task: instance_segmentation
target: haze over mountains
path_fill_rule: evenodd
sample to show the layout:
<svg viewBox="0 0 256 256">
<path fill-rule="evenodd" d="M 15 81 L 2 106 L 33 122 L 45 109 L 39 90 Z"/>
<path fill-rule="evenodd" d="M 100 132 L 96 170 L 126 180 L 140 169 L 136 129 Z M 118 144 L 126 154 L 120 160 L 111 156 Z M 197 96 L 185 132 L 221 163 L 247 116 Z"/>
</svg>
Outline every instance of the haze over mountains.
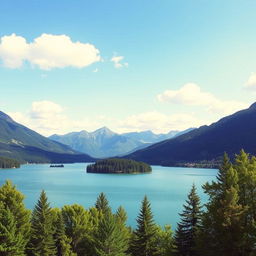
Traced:
<svg viewBox="0 0 256 256">
<path fill-rule="evenodd" d="M 93 132 L 88 132 L 84 130 L 79 132 L 74 132 L 63 135 L 53 135 L 48 138 L 58 142 L 68 145 L 75 150 L 88 154 L 94 157 L 101 158 L 114 156 L 118 156 L 126 154 L 138 149 L 144 148 L 154 143 L 178 136 L 191 130 L 192 128 L 182 132 L 176 131 L 171 131 L 166 134 L 156 134 L 151 131 L 134 132 L 119 134 L 112 131 L 106 127 L 103 127 Z"/>
<path fill-rule="evenodd" d="M 22 162 L 83 162 L 94 161 L 94 159 L 86 154 L 82 154 L 72 149 L 68 146 L 51 140 L 20 124 L 14 121 L 11 117 L 0 111 L 0 156 L 2 156 L 16 159 Z"/>
<path fill-rule="evenodd" d="M 208 126 L 203 126 L 178 137 L 160 142 L 141 150 L 135 152 L 126 156 L 128 158 L 136 160 L 144 161 L 150 164 L 174 166 L 177 165 L 183 165 L 187 163 L 199 163 L 205 161 L 217 161 L 222 157 L 224 152 L 226 152 L 232 157 L 242 149 L 251 154 L 256 154 L 256 102 L 247 109 L 239 111 L 232 115 L 220 119 L 219 121 Z"/>
<path fill-rule="evenodd" d="M 49 139 L 14 121 L 4 113 L 0 111 L 0 156 L 12 158 L 22 162 L 84 162 L 95 161 L 95 159 L 87 154 L 78 152 L 83 151 L 99 158 L 121 155 L 127 158 L 146 162 L 150 164 L 174 166 L 179 164 L 180 166 L 208 162 L 218 162 L 222 157 L 225 151 L 232 157 L 242 149 L 249 153 L 256 155 L 256 102 L 247 109 L 239 111 L 232 115 L 223 118 L 213 124 L 195 129 L 191 129 L 181 132 L 174 131 L 167 134 L 155 134 L 150 131 L 117 134 L 105 127 L 90 133 L 85 131 L 71 133 L 64 135 L 54 135 Z"/>
</svg>

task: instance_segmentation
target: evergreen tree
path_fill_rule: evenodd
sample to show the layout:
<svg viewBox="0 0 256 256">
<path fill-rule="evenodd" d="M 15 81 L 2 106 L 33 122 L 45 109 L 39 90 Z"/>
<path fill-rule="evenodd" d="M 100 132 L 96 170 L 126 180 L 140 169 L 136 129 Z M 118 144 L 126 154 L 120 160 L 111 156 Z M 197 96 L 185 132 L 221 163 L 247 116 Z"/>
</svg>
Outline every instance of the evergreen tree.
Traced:
<svg viewBox="0 0 256 256">
<path fill-rule="evenodd" d="M 65 233 L 65 228 L 62 214 L 61 212 L 57 212 L 56 221 L 54 224 L 55 229 L 54 238 L 56 244 L 57 252 L 56 256 L 75 256 L 76 254 L 72 252 L 71 245 L 71 239 L 68 238 Z"/>
<path fill-rule="evenodd" d="M 2 204 L 0 207 L 0 255 L 7 256 L 25 256 L 25 252 L 26 241 L 23 236 L 19 231 L 17 228 L 17 224 L 15 218 L 12 213 L 8 207 L 5 209 Z"/>
<path fill-rule="evenodd" d="M 176 248 L 172 230 L 170 225 L 165 225 L 163 230 L 160 226 L 157 226 L 156 232 L 155 234 L 155 238 L 154 242 L 156 250 L 157 250 L 156 253 L 157 256 L 170 256 L 174 255 L 175 249 Z"/>
<path fill-rule="evenodd" d="M 152 256 L 156 255 L 157 250 L 156 250 L 154 242 L 155 238 L 156 226 L 154 222 L 150 204 L 146 196 L 145 196 L 142 202 L 140 213 L 137 219 L 137 227 L 134 233 L 131 244 L 131 251 L 132 255 L 137 256 Z"/>
<path fill-rule="evenodd" d="M 236 156 L 234 165 L 234 169 L 237 171 L 238 177 L 238 184 L 239 188 L 238 195 L 238 202 L 243 206 L 244 212 L 241 225 L 244 227 L 244 231 L 242 235 L 241 247 L 242 255 L 246 255 L 255 254 L 256 256 L 256 235 L 255 237 L 256 231 L 256 161 L 254 156 L 250 158 L 249 154 L 245 153 L 244 150 L 241 150 L 240 154 Z"/>
<path fill-rule="evenodd" d="M 201 212 L 200 199 L 198 195 L 197 194 L 195 185 L 193 184 L 192 188 L 189 194 L 188 193 L 188 198 L 185 205 L 183 205 L 184 211 L 180 214 L 181 218 L 181 222 L 179 223 L 176 231 L 175 240 L 177 248 L 178 255 L 185 256 L 193 256 L 197 255 L 195 251 L 196 236 L 201 224 Z"/>
<path fill-rule="evenodd" d="M 242 223 L 244 212 L 244 208 L 239 202 L 239 195 L 238 174 L 236 170 L 234 169 L 232 164 L 228 164 L 224 156 L 224 160 L 221 169 L 222 174 L 220 174 L 222 178 L 211 184 L 207 184 L 204 187 L 205 191 L 210 197 L 210 201 L 206 204 L 207 210 L 203 215 L 202 228 L 199 235 L 198 247 L 202 254 L 203 255 L 215 255 L 224 256 L 228 255 L 233 256 L 238 256 L 242 255 L 243 247 L 242 245 L 244 230 Z"/>
<path fill-rule="evenodd" d="M 110 208 L 109 205 L 108 201 L 105 194 L 104 193 L 100 193 L 97 199 L 95 204 L 95 208 L 99 211 L 100 211 L 104 214 L 109 211 Z"/>
<path fill-rule="evenodd" d="M 54 232 L 53 221 L 53 214 L 48 201 L 45 191 L 43 190 L 37 203 L 32 214 L 31 227 L 31 238 L 29 246 L 29 254 L 35 256 L 51 256 L 56 255 L 56 249 L 55 242 L 53 236 Z"/>
<path fill-rule="evenodd" d="M 14 219 L 14 223 L 16 223 L 17 236 L 21 236 L 24 240 L 25 247 L 29 239 L 30 231 L 30 211 L 26 209 L 23 200 L 24 202 L 24 195 L 16 189 L 16 188 L 12 183 L 11 181 L 6 181 L 4 185 L 0 188 L 0 203 L 5 210 L 9 209 Z"/>
<path fill-rule="evenodd" d="M 115 217 L 111 212 L 109 209 L 104 215 L 100 222 L 99 221 L 99 226 L 97 231 L 95 235 L 95 251 L 97 256 L 124 256 L 126 255 L 126 251 L 128 247 L 128 242 L 125 238 Z"/>
<path fill-rule="evenodd" d="M 121 205 L 117 210 L 115 216 L 117 224 L 117 228 L 118 228 L 120 232 L 120 237 L 121 235 L 123 240 L 126 248 L 124 248 L 126 252 L 128 251 L 130 239 L 131 239 L 131 228 L 127 227 L 126 223 L 127 219 L 127 214 L 125 210 Z"/>
<path fill-rule="evenodd" d="M 73 205 L 67 205 L 62 208 L 62 212 L 64 223 L 66 233 L 67 237 L 71 240 L 72 251 L 76 253 L 80 256 L 90 255 L 92 248 L 92 240 L 94 229 L 94 224 L 90 212 L 85 209 L 81 205 L 75 204 Z"/>
</svg>

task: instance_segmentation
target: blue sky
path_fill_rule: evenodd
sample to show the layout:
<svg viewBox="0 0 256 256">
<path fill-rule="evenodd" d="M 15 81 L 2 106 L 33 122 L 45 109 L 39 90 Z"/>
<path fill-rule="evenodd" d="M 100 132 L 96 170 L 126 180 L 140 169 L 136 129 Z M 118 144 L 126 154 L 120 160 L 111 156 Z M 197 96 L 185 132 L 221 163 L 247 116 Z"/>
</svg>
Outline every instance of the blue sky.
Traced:
<svg viewBox="0 0 256 256">
<path fill-rule="evenodd" d="M 1 110 L 8 113 L 16 120 L 45 135 L 75 131 L 84 129 L 90 131 L 105 125 L 117 132 L 146 130 L 151 129 L 157 133 L 183 129 L 213 122 L 224 116 L 246 107 L 255 101 L 256 81 L 256 18 L 256 2 L 252 0 L 201 1 L 165 0 L 152 1 L 136 0 L 123 1 L 112 0 L 76 1 L 65 0 L 23 1 L 1 0 L 0 35 L 1 39 L 0 50 L 0 79 L 1 95 L 0 104 Z"/>
</svg>

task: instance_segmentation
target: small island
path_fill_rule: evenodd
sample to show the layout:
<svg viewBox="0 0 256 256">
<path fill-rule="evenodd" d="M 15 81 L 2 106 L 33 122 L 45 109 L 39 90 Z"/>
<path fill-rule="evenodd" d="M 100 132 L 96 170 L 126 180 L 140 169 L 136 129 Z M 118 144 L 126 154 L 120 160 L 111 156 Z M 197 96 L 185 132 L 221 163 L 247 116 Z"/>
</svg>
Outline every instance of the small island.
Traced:
<svg viewBox="0 0 256 256">
<path fill-rule="evenodd" d="M 116 158 L 109 158 L 111 159 L 107 159 L 96 161 L 96 163 L 88 165 L 87 168 L 87 173 L 102 173 L 107 174 L 105 173 L 114 174 L 131 174 L 144 173 L 148 173 L 152 172 L 152 170 L 151 166 L 143 162 L 138 162 L 133 160 Z"/>
<path fill-rule="evenodd" d="M 18 160 L 2 157 L 0 157 L 0 169 L 4 169 L 19 168 L 20 166 L 20 162 L 16 161 Z"/>
<path fill-rule="evenodd" d="M 51 164 L 50 167 L 53 168 L 62 168 L 65 166 L 62 164 Z"/>
</svg>

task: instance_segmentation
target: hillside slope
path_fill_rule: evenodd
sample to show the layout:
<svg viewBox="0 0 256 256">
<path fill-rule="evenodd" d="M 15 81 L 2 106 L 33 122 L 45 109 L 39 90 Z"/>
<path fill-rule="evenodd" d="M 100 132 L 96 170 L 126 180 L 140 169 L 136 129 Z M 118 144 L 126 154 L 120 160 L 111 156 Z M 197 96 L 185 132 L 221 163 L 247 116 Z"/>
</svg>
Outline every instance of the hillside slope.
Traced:
<svg viewBox="0 0 256 256">
<path fill-rule="evenodd" d="M 175 165 L 183 165 L 189 163 L 198 163 L 208 161 L 217 162 L 222 156 L 225 151 L 232 157 L 242 149 L 252 154 L 256 154 L 256 102 L 249 108 L 235 113 L 235 114 L 228 116 L 209 126 L 203 126 L 178 137 L 155 144 L 145 149 L 139 150 L 126 156 L 126 158 L 130 158 L 136 160 L 144 161 L 151 164 L 174 166 Z"/>
<path fill-rule="evenodd" d="M 68 146 L 51 140 L 20 124 L 16 122 L 10 117 L 4 113 L 0 111 L 0 156 L 14 158 L 22 162 L 80 162 L 93 161 L 94 159 L 86 154 L 82 154 L 72 149 Z"/>
</svg>

